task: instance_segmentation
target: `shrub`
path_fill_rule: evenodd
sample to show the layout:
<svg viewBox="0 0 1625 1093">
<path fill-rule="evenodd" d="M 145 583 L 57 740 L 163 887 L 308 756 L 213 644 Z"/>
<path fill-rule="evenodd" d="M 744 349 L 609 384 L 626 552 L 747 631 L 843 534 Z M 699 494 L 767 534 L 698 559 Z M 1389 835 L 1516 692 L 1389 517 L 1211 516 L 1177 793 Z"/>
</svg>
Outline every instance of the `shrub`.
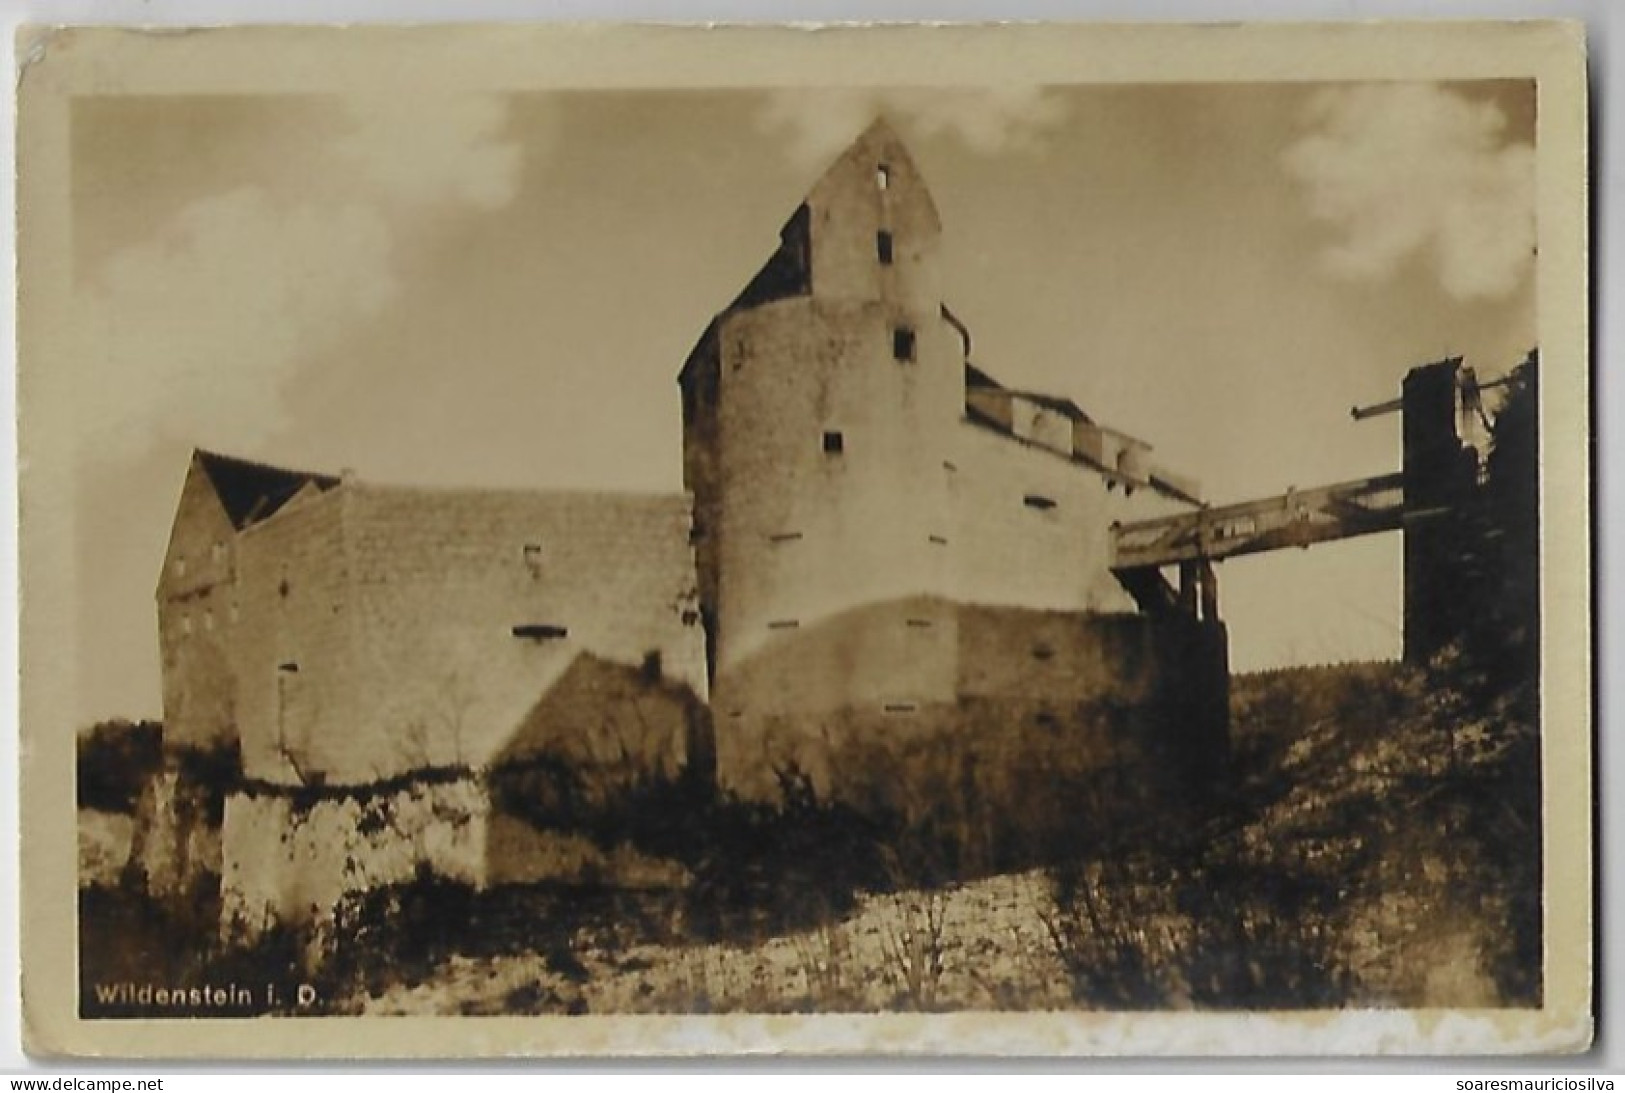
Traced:
<svg viewBox="0 0 1625 1093">
<path fill-rule="evenodd" d="M 97 723 L 76 739 L 76 786 L 78 807 L 108 812 L 133 813 L 146 782 L 162 765 L 162 724 L 156 721 L 115 719 Z"/>
</svg>

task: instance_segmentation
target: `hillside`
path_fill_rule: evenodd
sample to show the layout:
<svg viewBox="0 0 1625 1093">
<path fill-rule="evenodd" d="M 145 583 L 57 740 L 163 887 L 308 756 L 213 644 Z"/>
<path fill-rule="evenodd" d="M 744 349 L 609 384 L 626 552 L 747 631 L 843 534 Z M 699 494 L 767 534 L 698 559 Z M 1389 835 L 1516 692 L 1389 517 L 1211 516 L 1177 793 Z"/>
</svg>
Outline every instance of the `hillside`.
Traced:
<svg viewBox="0 0 1625 1093">
<path fill-rule="evenodd" d="M 694 894 L 513 891 L 480 896 L 429 886 L 372 904 L 363 958 L 333 971 L 331 1007 L 346 1012 L 674 1012 L 1001 1008 L 1252 1008 L 1537 1005 L 1540 997 L 1538 750 L 1527 695 L 1516 689 L 1487 700 L 1470 698 L 1459 666 L 1445 660 L 1428 674 L 1385 663 L 1295 670 L 1235 679 L 1233 781 L 1202 821 L 1181 826 L 1162 817 L 1108 831 L 1080 832 L 1078 856 L 1046 867 L 939 887 L 857 891 L 842 900 L 832 887 L 785 879 L 798 913 L 720 937 L 699 927 Z"/>
</svg>

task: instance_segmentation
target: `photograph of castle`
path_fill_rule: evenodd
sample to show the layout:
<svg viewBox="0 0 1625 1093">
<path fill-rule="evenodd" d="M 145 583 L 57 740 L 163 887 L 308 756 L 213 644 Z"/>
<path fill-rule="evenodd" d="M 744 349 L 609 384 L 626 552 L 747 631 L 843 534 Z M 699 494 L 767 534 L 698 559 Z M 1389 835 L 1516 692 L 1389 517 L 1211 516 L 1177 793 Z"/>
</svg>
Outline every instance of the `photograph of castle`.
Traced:
<svg viewBox="0 0 1625 1093">
<path fill-rule="evenodd" d="M 1536 81 L 1475 80 L 527 90 L 72 96 L 67 107 L 77 432 L 73 457 L 76 600 L 77 1012 L 82 1019 L 360 1016 L 1540 1009 L 1544 996 L 1540 367 L 1535 266 Z"/>
</svg>

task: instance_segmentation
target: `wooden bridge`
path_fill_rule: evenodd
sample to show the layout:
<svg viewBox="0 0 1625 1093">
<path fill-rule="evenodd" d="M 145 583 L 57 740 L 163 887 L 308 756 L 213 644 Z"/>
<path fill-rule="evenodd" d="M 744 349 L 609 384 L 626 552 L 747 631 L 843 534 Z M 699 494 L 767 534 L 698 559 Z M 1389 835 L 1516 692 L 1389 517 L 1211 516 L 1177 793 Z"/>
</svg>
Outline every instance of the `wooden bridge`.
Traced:
<svg viewBox="0 0 1625 1093">
<path fill-rule="evenodd" d="M 1403 414 L 1403 469 L 1396 473 L 1280 494 L 1271 497 L 1114 526 L 1112 570 L 1143 610 L 1154 613 L 1177 610 L 1216 624 L 1219 618 L 1215 563 L 1233 557 L 1398 530 L 1405 531 L 1405 654 L 1407 660 L 1426 659 L 1453 633 L 1464 607 L 1449 596 L 1449 574 L 1460 553 L 1454 522 L 1448 519 L 1472 493 L 1478 481 L 1479 453 L 1462 441 L 1457 419 L 1484 418 L 1480 392 L 1505 381 L 1481 385 L 1457 357 L 1413 369 L 1405 378 L 1401 398 L 1353 411 L 1355 421 L 1394 411 Z M 1170 584 L 1161 571 L 1178 566 L 1178 588 Z"/>
</svg>

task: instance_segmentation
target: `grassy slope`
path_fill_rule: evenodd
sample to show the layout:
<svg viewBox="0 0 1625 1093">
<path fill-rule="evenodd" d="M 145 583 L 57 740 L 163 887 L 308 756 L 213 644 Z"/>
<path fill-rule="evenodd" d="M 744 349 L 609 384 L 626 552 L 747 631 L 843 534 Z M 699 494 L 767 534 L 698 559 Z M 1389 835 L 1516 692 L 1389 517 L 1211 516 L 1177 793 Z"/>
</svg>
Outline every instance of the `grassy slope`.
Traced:
<svg viewBox="0 0 1625 1093">
<path fill-rule="evenodd" d="M 1538 1004 L 1540 984 L 1538 749 L 1527 691 L 1487 685 L 1446 660 L 1426 674 L 1387 663 L 1293 670 L 1234 679 L 1232 778 L 1204 816 L 1159 812 L 1119 829 L 1079 828 L 1072 857 L 1049 867 L 929 890 L 886 891 L 849 864 L 842 882 L 829 862 L 889 851 L 853 844 L 854 833 L 815 808 L 791 825 L 752 815 L 730 825 L 695 826 L 700 881 L 684 893 L 536 888 L 477 893 L 433 879 L 373 895 L 358 907 L 322 987 L 333 1008 L 349 1012 L 676 1012 L 1003 1008 L 1292 1008 L 1330 1006 L 1458 1006 Z M 196 944 L 199 926 L 161 923 L 135 893 L 98 885 L 80 907 L 89 982 L 110 976 L 186 981 L 231 967 L 279 980 L 297 973 L 289 938 L 275 952 L 226 954 Z"/>
<path fill-rule="evenodd" d="M 1235 680 L 1232 787 L 1204 821 L 1080 833 L 1078 857 L 1050 869 L 924 891 L 873 894 L 819 923 L 759 936 L 701 940 L 685 930 L 682 911 L 656 913 L 629 930 L 627 915 L 557 914 L 568 893 L 509 893 L 504 899 L 548 901 L 555 913 L 516 916 L 530 927 L 498 950 L 451 941 L 408 975 L 380 974 L 342 1005 L 375 1012 L 679 1011 L 919 1008 L 1453 1006 L 1536 1004 L 1539 996 L 1538 843 L 1534 733 L 1506 696 L 1474 705 L 1448 684 L 1449 676 L 1378 664 L 1295 670 Z"/>
</svg>

